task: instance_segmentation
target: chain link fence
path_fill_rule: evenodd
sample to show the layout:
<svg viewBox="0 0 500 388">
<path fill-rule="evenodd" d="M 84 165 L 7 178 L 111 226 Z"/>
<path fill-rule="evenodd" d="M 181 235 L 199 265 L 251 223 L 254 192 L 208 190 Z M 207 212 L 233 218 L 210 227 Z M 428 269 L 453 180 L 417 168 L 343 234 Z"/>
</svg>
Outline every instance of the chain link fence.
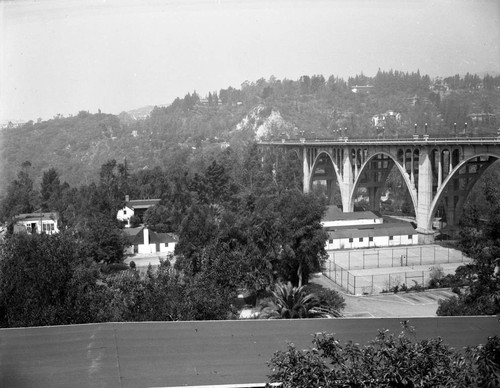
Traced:
<svg viewBox="0 0 500 388">
<path fill-rule="evenodd" d="M 431 276 L 431 269 L 445 265 L 449 272 L 454 272 L 455 268 L 469 260 L 461 251 L 434 245 L 426 246 L 361 250 L 330 251 L 324 274 L 350 294 L 359 295 L 374 294 L 391 291 L 395 289 L 414 289 L 427 286 Z M 429 268 L 420 268 L 427 265 Z"/>
<path fill-rule="evenodd" d="M 329 251 L 329 260 L 347 270 L 377 268 L 387 268 L 442 264 L 449 263 L 463 263 L 469 260 L 461 251 L 436 245 L 429 245 L 427 246 L 415 246 L 392 248 L 368 249 Z"/>
</svg>

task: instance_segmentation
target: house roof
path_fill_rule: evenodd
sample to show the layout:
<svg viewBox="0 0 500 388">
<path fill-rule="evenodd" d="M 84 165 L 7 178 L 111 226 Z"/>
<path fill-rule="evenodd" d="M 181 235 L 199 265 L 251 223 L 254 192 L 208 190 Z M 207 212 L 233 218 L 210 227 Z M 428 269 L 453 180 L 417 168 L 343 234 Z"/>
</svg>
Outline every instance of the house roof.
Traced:
<svg viewBox="0 0 500 388">
<path fill-rule="evenodd" d="M 324 217 L 323 217 L 322 221 L 339 221 L 352 220 L 375 219 L 382 217 L 371 211 L 347 212 L 343 212 L 336 206 L 328 206 Z"/>
<path fill-rule="evenodd" d="M 157 204 L 162 200 L 160 199 L 142 199 L 140 200 L 130 200 L 125 203 L 126 206 L 132 209 L 146 209 Z"/>
<path fill-rule="evenodd" d="M 139 245 L 144 244 L 144 225 L 136 228 L 124 228 L 123 232 L 126 238 L 131 245 Z M 165 243 L 166 244 L 171 243 L 175 243 L 179 240 L 174 234 L 168 233 L 157 233 L 149 229 L 149 244 Z"/>
<path fill-rule="evenodd" d="M 277 350 L 286 350 L 288 342 L 293 342 L 298 350 L 312 347 L 312 333 L 335 333 L 335 338 L 343 344 L 350 340 L 356 343 L 367 344 L 378 334 L 378 330 L 385 329 L 396 335 L 401 332 L 401 317 L 395 318 L 355 318 L 321 319 L 216 321 L 169 322 L 130 322 L 1 329 L 0 354 L 9 355 L 2 358 L 2 386 L 14 387 L 123 386 L 123 387 L 221 385 L 233 386 L 237 384 L 266 383 L 271 372 L 267 364 Z M 443 342 L 457 349 L 484 344 L 489 336 L 498 335 L 498 317 L 490 316 L 474 317 L 413 317 L 410 322 L 415 328 L 417 340 L 441 336 Z"/>
<path fill-rule="evenodd" d="M 144 240 L 143 236 L 142 231 L 144 227 L 142 225 L 141 227 L 131 228 L 127 228 L 123 229 L 123 233 L 128 242 L 132 245 L 142 244 Z"/>
<path fill-rule="evenodd" d="M 377 224 L 353 226 L 349 226 L 329 227 L 325 228 L 330 239 L 350 238 L 369 237 L 389 236 L 400 235 L 412 235 L 417 233 L 414 228 L 410 223 L 404 222 L 393 222 L 386 224 Z"/>
<path fill-rule="evenodd" d="M 59 217 L 58 213 L 56 212 L 38 212 L 34 213 L 30 213 L 20 214 L 16 216 L 15 217 L 16 221 L 40 221 L 40 219 L 45 220 L 51 220 L 56 221 Z"/>
</svg>

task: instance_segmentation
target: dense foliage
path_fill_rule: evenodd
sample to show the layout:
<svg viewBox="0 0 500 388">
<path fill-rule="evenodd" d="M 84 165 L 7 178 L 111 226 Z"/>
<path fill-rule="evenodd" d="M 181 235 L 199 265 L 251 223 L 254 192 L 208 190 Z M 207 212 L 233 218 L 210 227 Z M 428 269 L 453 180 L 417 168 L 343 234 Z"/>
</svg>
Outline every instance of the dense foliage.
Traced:
<svg viewBox="0 0 500 388">
<path fill-rule="evenodd" d="M 3 217 L 11 224 L 15 222 L 16 210 L 28 203 L 30 210 L 40 207 L 60 213 L 59 227 L 63 232 L 59 235 L 8 234 L 1 244 L 2 277 L 5 281 L 0 293 L 3 326 L 77 323 L 112 320 L 162 320 L 225 319 L 236 315 L 234 304 L 239 291 L 245 290 L 255 295 L 263 293 L 279 281 L 306 284 L 312 274 L 321 270 L 325 259 L 324 244 L 327 236 L 319 223 L 326 207 L 324 199 L 311 194 L 302 194 L 297 161 L 282 153 L 259 154 L 254 145 L 236 153 L 230 147 L 192 174 L 187 170 L 168 171 L 159 167 L 134 173 L 129 172 L 127 164 L 109 160 L 101 166 L 98 182 L 73 188 L 60 180 L 57 170 L 51 168 L 45 173 L 37 191 L 28 162 L 9 189 L 7 199 L 2 203 Z M 126 242 L 116 217 L 117 210 L 123 205 L 126 193 L 160 198 L 160 203 L 147 211 L 143 219 L 147 226 L 159 232 L 175 232 L 179 237 L 176 252 L 175 269 L 166 263 L 156 271 L 150 270 L 144 277 L 132 269 L 114 274 L 114 269 L 121 269 Z M 29 310 L 8 304 L 9 299 L 26 300 L 25 306 L 37 306 Z M 20 182 L 31 188 L 31 197 L 17 195 Z M 61 271 L 56 266 L 60 261 L 62 265 Z"/>
<path fill-rule="evenodd" d="M 8 236 L 0 246 L 0 324 L 5 327 L 50 325 L 110 321 L 113 315 L 108 305 L 113 293 L 112 290 L 99 283 L 99 269 L 94 261 L 88 258 L 82 246 L 72 236 L 63 233 L 56 235 L 35 234 L 31 235 L 21 233 Z"/>
<path fill-rule="evenodd" d="M 235 309 L 232 305 L 235 296 L 234 292 L 221 275 L 207 272 L 193 277 L 183 276 L 172 269 L 168 261 L 164 261 L 156 270 L 149 268 L 145 276 L 141 276 L 138 271 L 130 270 L 115 272 L 98 265 L 91 259 L 82 243 L 66 233 L 55 235 L 36 234 L 32 235 L 22 233 L 10 235 L 0 246 L 0 326 L 7 327 L 53 325 L 113 321 L 190 320 L 221 319 L 233 318 Z"/>
<path fill-rule="evenodd" d="M 397 337 L 387 331 L 380 331 L 374 341 L 364 346 L 350 342 L 343 345 L 331 334 L 314 334 L 314 348 L 307 350 L 300 350 L 290 343 L 287 350 L 276 352 L 268 365 L 272 370 L 270 377 L 271 382 L 281 382 L 284 388 L 335 387 L 488 387 L 498 387 L 500 383 L 500 338 L 490 337 L 485 345 L 467 349 L 462 354 L 442 342 L 440 338 L 427 339 L 418 341 L 413 338 L 412 328 L 404 321 L 405 330 Z"/>
<path fill-rule="evenodd" d="M 477 191 L 481 193 L 479 197 L 480 201 L 470 202 L 461 220 L 460 245 L 461 250 L 472 259 L 471 263 L 458 268 L 454 276 L 454 281 L 466 286 L 458 290 L 458 295 L 450 299 L 439 302 L 437 315 L 491 315 L 500 314 L 500 191 L 498 187 L 498 176 L 491 176 L 480 184 Z M 482 211 L 479 206 L 486 208 Z"/>
</svg>

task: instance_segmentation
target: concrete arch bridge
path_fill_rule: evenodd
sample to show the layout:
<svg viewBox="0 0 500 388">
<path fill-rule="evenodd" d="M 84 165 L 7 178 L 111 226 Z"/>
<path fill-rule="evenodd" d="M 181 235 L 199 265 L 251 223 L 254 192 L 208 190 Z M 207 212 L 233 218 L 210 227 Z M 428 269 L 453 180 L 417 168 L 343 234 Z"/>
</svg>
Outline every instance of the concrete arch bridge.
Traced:
<svg viewBox="0 0 500 388">
<path fill-rule="evenodd" d="M 310 192 L 314 180 L 326 180 L 327 190 L 330 196 L 337 183 L 340 190 L 343 212 L 353 211 L 355 198 L 358 188 L 365 187 L 372 210 L 379 210 L 386 180 L 394 167 L 399 171 L 410 195 L 415 211 L 419 241 L 423 243 L 432 241 L 433 237 L 432 223 L 438 206 L 443 206 L 449 226 L 457 225 L 466 199 L 475 184 L 488 167 L 500 158 L 500 137 L 488 138 L 430 138 L 426 136 L 412 139 L 390 139 L 350 140 L 346 138 L 337 140 L 308 140 L 304 139 L 272 141 L 261 141 L 258 146 L 264 150 L 268 148 L 282 148 L 287 152 L 295 152 L 302 162 L 304 192 Z"/>
</svg>

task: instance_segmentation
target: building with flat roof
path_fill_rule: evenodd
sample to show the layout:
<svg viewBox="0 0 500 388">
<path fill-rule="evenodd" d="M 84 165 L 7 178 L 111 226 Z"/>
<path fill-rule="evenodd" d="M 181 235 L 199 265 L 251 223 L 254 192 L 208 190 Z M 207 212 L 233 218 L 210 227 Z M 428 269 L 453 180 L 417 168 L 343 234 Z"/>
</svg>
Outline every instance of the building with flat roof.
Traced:
<svg viewBox="0 0 500 388">
<path fill-rule="evenodd" d="M 353 212 L 344 213 L 335 206 L 329 206 L 323 219 L 322 224 L 328 235 L 328 240 L 325 248 L 328 250 L 383 247 L 418 244 L 418 235 L 415 229 L 411 223 L 394 219 L 388 217 L 384 217 L 376 212 L 369 211 Z"/>
<path fill-rule="evenodd" d="M 54 212 L 40 212 L 20 214 L 15 217 L 14 232 L 43 233 L 52 234 L 59 233 L 59 229 L 57 223 L 59 217 L 58 213 Z"/>
</svg>

